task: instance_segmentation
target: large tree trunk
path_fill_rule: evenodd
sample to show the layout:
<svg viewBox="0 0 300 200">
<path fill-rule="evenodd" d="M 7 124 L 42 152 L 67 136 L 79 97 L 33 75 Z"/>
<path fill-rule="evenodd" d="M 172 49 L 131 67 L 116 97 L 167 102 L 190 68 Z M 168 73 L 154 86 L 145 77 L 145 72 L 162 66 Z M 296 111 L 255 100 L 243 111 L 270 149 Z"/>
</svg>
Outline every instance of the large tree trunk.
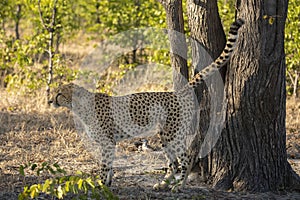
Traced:
<svg viewBox="0 0 300 200">
<path fill-rule="evenodd" d="M 203 109 L 200 114 L 200 128 L 198 136 L 192 146 L 194 156 L 200 152 L 201 157 L 208 155 L 202 162 L 203 175 L 207 176 L 215 188 L 228 190 L 229 189 L 240 191 L 271 191 L 289 188 L 300 189 L 299 177 L 291 168 L 287 161 L 285 142 L 285 101 L 286 97 L 285 86 L 284 26 L 287 10 L 287 0 L 280 0 L 276 1 L 270 0 L 237 0 L 238 17 L 245 19 L 245 24 L 241 31 L 241 35 L 225 79 L 225 92 L 228 102 L 226 109 L 226 126 L 220 135 L 216 135 L 219 140 L 212 152 L 203 153 L 203 149 L 198 143 L 203 141 L 209 133 L 205 135 L 209 123 L 212 119 L 211 113 L 213 105 L 211 99 L 218 97 L 217 93 L 224 94 L 222 87 L 209 90 L 205 89 L 204 85 L 196 91 L 200 101 L 200 105 Z M 218 56 L 224 47 L 225 40 L 217 10 L 217 0 L 211 0 L 195 1 L 189 0 L 188 5 L 189 24 L 191 29 L 191 35 L 196 41 L 192 42 L 192 48 L 193 64 L 197 72 Z M 181 12 L 175 7 L 179 1 L 161 0 L 166 8 L 169 28 L 175 30 Z M 174 38 L 170 37 L 171 44 L 181 44 Z M 176 66 L 182 66 L 173 56 L 172 64 L 177 63 Z M 214 80 L 211 85 L 207 84 L 208 88 L 216 86 Z M 202 44 L 206 50 L 201 49 Z M 214 78 L 220 79 L 220 75 Z M 211 149 L 215 143 L 211 143 Z"/>
<path fill-rule="evenodd" d="M 278 190 L 291 187 L 299 188 L 299 177 L 292 171 L 290 166 L 287 161 L 286 147 L 285 112 L 285 101 L 286 97 L 285 78 L 284 33 L 284 27 L 287 10 L 287 0 L 250 0 L 246 1 L 238 0 L 237 3 L 238 17 L 245 18 L 245 24 L 241 31 L 241 35 L 234 55 L 232 58 L 226 81 L 226 91 L 228 100 L 227 113 L 226 119 L 227 123 L 226 128 L 223 132 L 214 151 L 213 158 L 213 169 L 216 169 L 210 174 L 215 188 L 254 191 L 263 191 Z M 263 16 L 273 17 L 274 23 L 269 23 L 271 22 Z"/>
<path fill-rule="evenodd" d="M 223 49 L 226 41 L 220 18 L 218 13 L 217 0 L 209 0 L 199 1 L 187 0 L 187 9 L 189 25 L 191 33 L 192 57 L 192 61 L 194 69 L 194 73 L 196 73 L 208 65 L 219 56 Z M 191 147 L 193 150 L 194 157 L 198 157 L 202 145 L 205 137 L 208 132 L 211 118 L 210 113 L 211 110 L 218 111 L 212 108 L 216 107 L 215 103 L 222 103 L 223 98 L 222 96 L 224 92 L 223 87 L 216 87 L 220 84 L 223 85 L 223 80 L 219 80 L 225 77 L 226 66 L 220 74 L 217 74 L 204 84 L 195 89 L 195 93 L 198 98 L 200 107 L 199 128 L 197 134 L 197 136 L 193 142 Z M 200 164 L 201 176 L 205 181 L 210 171 L 210 164 L 211 159 L 210 154 L 207 156 L 208 151 L 203 155 L 207 157 L 200 159 Z M 218 98 L 219 101 L 210 101 Z M 212 81 L 212 80 L 217 80 L 220 82 Z M 220 93 L 222 95 L 215 96 Z"/>
</svg>

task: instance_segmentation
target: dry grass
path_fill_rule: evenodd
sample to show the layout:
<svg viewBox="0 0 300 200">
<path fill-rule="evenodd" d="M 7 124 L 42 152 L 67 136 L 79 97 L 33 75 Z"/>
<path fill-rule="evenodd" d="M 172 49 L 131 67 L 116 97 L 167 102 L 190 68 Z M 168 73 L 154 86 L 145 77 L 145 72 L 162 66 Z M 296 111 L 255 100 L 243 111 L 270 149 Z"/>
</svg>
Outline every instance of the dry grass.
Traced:
<svg viewBox="0 0 300 200">
<path fill-rule="evenodd" d="M 1 123 L 0 130 L 0 191 L 12 191 L 19 190 L 24 184 L 23 177 L 19 175 L 18 169 L 21 164 L 32 163 L 40 163 L 46 161 L 53 164 L 57 161 L 65 170 L 74 172 L 77 170 L 87 171 L 96 168 L 95 162 L 91 162 L 92 158 L 85 150 L 84 145 L 75 130 L 72 116 L 68 111 L 59 109 L 54 111 L 45 104 L 45 99 L 41 93 L 34 97 L 18 98 L 13 95 L 8 95 L 1 90 L 0 109 L 0 119 Z M 34 175 L 29 173 L 28 181 Z"/>
<path fill-rule="evenodd" d="M 288 135 L 290 132 L 291 134 L 295 133 L 299 133 L 300 127 L 300 100 L 299 98 L 297 99 L 289 99 L 288 98 L 286 107 L 287 111 L 287 116 L 286 120 L 287 124 L 287 131 Z"/>
<path fill-rule="evenodd" d="M 95 161 L 85 148 L 84 143 L 78 135 L 75 128 L 72 114 L 68 111 L 64 109 L 56 109 L 50 108 L 45 103 L 45 99 L 42 93 L 26 97 L 15 94 L 7 94 L 3 89 L 0 93 L 0 185 L 0 199 L 14 199 L 16 194 L 20 191 L 25 184 L 31 184 L 44 179 L 49 175 L 45 174 L 39 178 L 30 173 L 25 178 L 19 175 L 18 169 L 21 164 L 30 163 L 40 163 L 44 161 L 51 163 L 58 162 L 61 167 L 70 173 L 80 170 L 87 172 L 93 172 L 99 170 Z M 135 188 L 127 193 L 143 191 L 155 182 L 161 175 L 154 175 L 149 169 L 154 169 L 165 164 L 161 154 L 138 154 L 130 152 L 124 153 L 117 156 L 118 160 L 115 166 L 117 170 L 115 174 L 115 181 L 114 186 L 117 188 L 127 188 L 116 192 L 126 199 L 126 192 L 129 187 L 134 186 Z M 290 158 L 300 158 L 299 150 L 300 140 L 299 134 L 300 126 L 300 102 L 294 102 L 288 101 L 287 108 L 287 126 L 288 140 L 287 144 Z M 208 189 L 201 189 L 200 193 L 209 192 L 203 196 L 215 195 L 217 192 Z M 295 163 L 292 166 L 300 172 L 300 163 Z M 124 143 L 123 149 L 118 151 L 125 151 L 128 143 Z M 219 192 L 218 194 L 227 196 L 232 194 Z M 193 192 L 199 195 L 199 188 Z M 149 195 L 155 199 L 155 193 Z M 151 198 L 146 194 L 145 198 Z M 156 142 L 154 138 L 151 142 Z M 162 193 L 164 196 L 168 193 Z"/>
<path fill-rule="evenodd" d="M 292 167 L 300 174 L 300 160 L 299 162 L 300 156 L 300 99 L 289 99 L 287 102 L 286 110 L 287 114 L 286 120 L 287 140 L 287 149 L 289 161 Z"/>
</svg>

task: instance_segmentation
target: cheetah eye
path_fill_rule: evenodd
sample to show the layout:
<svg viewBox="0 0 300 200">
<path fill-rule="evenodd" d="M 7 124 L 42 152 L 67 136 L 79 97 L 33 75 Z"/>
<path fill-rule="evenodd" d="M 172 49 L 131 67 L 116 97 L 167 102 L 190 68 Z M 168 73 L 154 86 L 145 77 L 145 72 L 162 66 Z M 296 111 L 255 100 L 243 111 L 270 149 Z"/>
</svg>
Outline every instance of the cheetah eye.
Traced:
<svg viewBox="0 0 300 200">
<path fill-rule="evenodd" d="M 56 96 L 56 100 L 55 98 L 56 102 L 56 103 L 59 107 L 60 106 L 58 102 L 58 98 L 61 94 L 62 96 L 62 93 L 58 93 Z"/>
</svg>

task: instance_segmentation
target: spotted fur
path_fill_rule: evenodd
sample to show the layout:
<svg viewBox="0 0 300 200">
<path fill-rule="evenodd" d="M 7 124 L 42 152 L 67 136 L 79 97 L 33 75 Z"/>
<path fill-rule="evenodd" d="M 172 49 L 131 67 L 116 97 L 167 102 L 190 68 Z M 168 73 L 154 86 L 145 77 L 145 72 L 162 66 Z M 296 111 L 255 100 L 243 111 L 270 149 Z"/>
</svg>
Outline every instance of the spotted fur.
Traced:
<svg viewBox="0 0 300 200">
<path fill-rule="evenodd" d="M 191 133 L 191 121 L 196 114 L 195 103 L 192 89 L 198 85 L 213 73 L 227 63 L 234 49 L 238 35 L 238 29 L 243 25 L 243 20 L 239 19 L 231 25 L 227 43 L 223 53 L 211 64 L 197 74 L 188 84 L 184 92 L 180 91 L 174 92 L 149 92 L 139 93 L 123 96 L 111 96 L 101 93 L 93 93 L 75 84 L 69 84 L 61 86 L 55 90 L 49 102 L 56 107 L 66 107 L 74 112 L 84 125 L 87 136 L 95 143 L 95 151 L 97 150 L 97 158 L 100 162 L 100 177 L 104 183 L 108 185 L 111 181 L 111 172 L 114 156 L 115 146 L 116 142 L 132 137 L 139 136 L 150 130 L 156 129 L 160 136 L 162 147 L 168 160 L 168 168 L 167 173 L 163 181 L 153 187 L 157 189 L 164 188 L 174 179 L 174 174 L 179 168 L 181 173 L 180 178 L 173 186 L 173 189 L 181 188 L 185 186 L 186 179 L 192 165 L 192 161 L 187 148 L 186 141 L 186 137 Z"/>
</svg>

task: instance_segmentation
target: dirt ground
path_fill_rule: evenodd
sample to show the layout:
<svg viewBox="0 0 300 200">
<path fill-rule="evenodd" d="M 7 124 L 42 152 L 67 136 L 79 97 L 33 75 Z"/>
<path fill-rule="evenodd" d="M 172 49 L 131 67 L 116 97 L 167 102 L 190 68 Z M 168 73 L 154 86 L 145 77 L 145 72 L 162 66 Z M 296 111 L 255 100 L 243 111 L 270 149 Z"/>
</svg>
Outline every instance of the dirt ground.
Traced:
<svg viewBox="0 0 300 200">
<path fill-rule="evenodd" d="M 50 163 L 58 162 L 60 166 L 68 172 L 71 173 L 77 170 L 88 172 L 96 171 L 98 170 L 96 162 L 86 149 L 83 141 L 77 133 L 74 124 L 72 116 L 68 111 L 61 109 L 55 110 L 46 106 L 41 106 L 45 100 L 42 96 L 37 96 L 30 98 L 24 98 L 20 99 L 13 97 L 7 97 L 4 92 L 0 92 L 0 107 L 0 200 L 7 200 L 16 199 L 24 186 L 43 181 L 47 176 L 42 175 L 39 177 L 29 173 L 24 177 L 19 174 L 19 165 L 27 163 L 40 163 L 46 161 Z M 139 151 L 132 142 L 127 142 L 129 141 L 118 144 L 114 166 L 114 174 L 113 183 L 111 188 L 113 193 L 121 199 L 300 199 L 300 193 L 292 192 L 266 193 L 254 194 L 218 191 L 212 189 L 194 180 L 190 180 L 187 185 L 186 189 L 178 193 L 172 193 L 169 191 L 153 191 L 152 186 L 164 176 L 162 168 L 166 166 L 165 159 L 160 149 L 149 151 Z M 296 102 L 290 100 L 287 104 L 287 148 L 289 161 L 297 173 L 300 175 L 300 100 Z M 150 145 L 155 146 L 155 139 L 150 139 Z M 42 195 L 40 199 L 50 199 Z M 195 177 L 195 174 L 190 177 Z"/>
</svg>

